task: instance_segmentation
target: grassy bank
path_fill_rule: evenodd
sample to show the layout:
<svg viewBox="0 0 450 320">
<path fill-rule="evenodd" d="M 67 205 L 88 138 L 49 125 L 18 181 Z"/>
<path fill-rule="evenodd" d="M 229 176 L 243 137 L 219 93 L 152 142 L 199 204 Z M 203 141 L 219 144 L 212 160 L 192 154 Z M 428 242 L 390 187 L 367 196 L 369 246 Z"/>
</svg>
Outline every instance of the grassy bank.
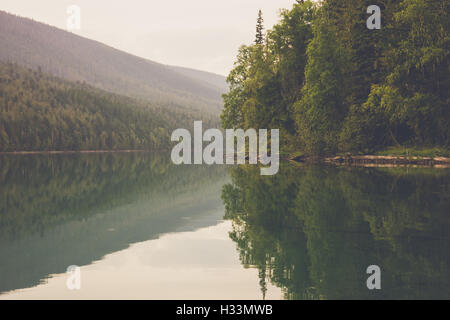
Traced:
<svg viewBox="0 0 450 320">
<path fill-rule="evenodd" d="M 450 157 L 450 151 L 448 148 L 440 147 L 423 148 L 415 147 L 390 147 L 386 149 L 378 152 L 377 151 L 376 155 L 385 156 L 402 156 L 427 157 L 434 158 L 437 157 Z"/>
</svg>

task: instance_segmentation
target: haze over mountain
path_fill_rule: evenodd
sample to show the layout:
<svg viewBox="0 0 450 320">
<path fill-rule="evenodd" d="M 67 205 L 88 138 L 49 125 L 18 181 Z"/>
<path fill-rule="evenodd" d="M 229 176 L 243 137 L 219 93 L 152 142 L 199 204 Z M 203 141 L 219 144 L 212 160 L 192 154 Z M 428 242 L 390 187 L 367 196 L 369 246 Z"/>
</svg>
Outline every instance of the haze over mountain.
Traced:
<svg viewBox="0 0 450 320">
<path fill-rule="evenodd" d="M 221 95 L 226 90 L 225 77 L 211 73 L 161 64 L 126 53 L 103 44 L 48 25 L 0 11 L 0 60 L 6 62 L 14 62 L 35 69 L 41 68 L 42 72 L 50 74 L 73 81 L 85 82 L 101 89 L 167 106 L 180 106 L 216 114 L 220 111 L 223 105 Z"/>
</svg>

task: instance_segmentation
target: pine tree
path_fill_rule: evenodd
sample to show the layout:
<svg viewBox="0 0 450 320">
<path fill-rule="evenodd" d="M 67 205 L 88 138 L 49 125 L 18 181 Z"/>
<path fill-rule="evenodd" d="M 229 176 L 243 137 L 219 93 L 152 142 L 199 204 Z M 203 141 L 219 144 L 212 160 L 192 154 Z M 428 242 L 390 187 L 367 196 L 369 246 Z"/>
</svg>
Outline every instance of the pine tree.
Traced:
<svg viewBox="0 0 450 320">
<path fill-rule="evenodd" d="M 262 12 L 263 11 L 259 10 L 258 14 L 256 30 L 256 38 L 255 43 L 258 44 L 263 44 L 264 40 L 263 31 L 264 30 Z"/>
</svg>

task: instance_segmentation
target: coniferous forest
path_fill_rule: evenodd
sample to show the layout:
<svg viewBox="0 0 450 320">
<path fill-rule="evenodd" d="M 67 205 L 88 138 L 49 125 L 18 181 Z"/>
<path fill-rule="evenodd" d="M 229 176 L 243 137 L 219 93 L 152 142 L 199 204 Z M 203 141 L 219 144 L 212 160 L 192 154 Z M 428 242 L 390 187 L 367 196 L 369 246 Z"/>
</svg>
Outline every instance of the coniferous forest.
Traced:
<svg viewBox="0 0 450 320">
<path fill-rule="evenodd" d="M 39 70 L 27 69 L 11 63 L 0 63 L 0 144 L 0 152 L 17 151 L 74 150 L 122 150 L 126 149 L 157 150 L 170 148 L 170 133 L 179 126 L 190 126 L 198 116 L 197 112 L 179 107 L 165 108 L 145 102 L 99 90 L 83 83 L 70 82 L 44 74 Z M 208 117 L 204 115 L 206 123 L 208 123 Z M 213 123 L 212 115 L 209 121 Z"/>
<path fill-rule="evenodd" d="M 299 1 L 289 10 L 282 11 L 280 22 L 264 34 L 262 12 L 258 15 L 255 44 L 242 46 L 239 50 L 234 68 L 228 76 L 229 92 L 224 95 L 225 107 L 221 115 L 223 127 L 244 128 L 277 128 L 281 129 L 282 147 L 286 151 L 300 151 L 306 154 L 325 155 L 347 152 L 358 153 L 376 152 L 391 147 L 441 148 L 448 151 L 450 138 L 449 113 L 449 18 L 450 0 L 388 0 L 377 3 L 381 10 L 381 28 L 370 30 L 365 23 L 370 16 L 366 11 L 373 1 L 350 0 L 324 0 L 319 3 L 310 1 Z"/>
<path fill-rule="evenodd" d="M 218 126 L 218 115 L 222 107 L 221 94 L 226 88 L 225 77 L 211 73 L 191 69 L 165 65 L 124 52 L 100 43 L 28 18 L 21 17 L 0 10 L 0 109 L 0 152 L 106 150 L 158 150 L 167 149 L 171 147 L 170 134 L 178 127 L 190 128 L 194 120 L 202 120 L 206 126 Z"/>
</svg>

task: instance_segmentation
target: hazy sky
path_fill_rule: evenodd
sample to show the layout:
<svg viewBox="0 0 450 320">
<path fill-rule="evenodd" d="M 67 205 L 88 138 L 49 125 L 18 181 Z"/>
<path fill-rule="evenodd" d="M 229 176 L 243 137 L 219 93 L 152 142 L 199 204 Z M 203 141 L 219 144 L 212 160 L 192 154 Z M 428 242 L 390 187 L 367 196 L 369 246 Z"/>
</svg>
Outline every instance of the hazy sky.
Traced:
<svg viewBox="0 0 450 320">
<path fill-rule="evenodd" d="M 69 5 L 76 4 L 81 8 L 81 30 L 74 32 L 82 36 L 99 41 L 130 53 L 162 63 L 194 68 L 226 75 L 231 68 L 238 48 L 242 44 L 251 43 L 254 39 L 256 20 L 258 9 L 263 10 L 266 29 L 270 27 L 279 20 L 279 8 L 291 8 L 295 0 L 67 0 L 1 0 L 0 9 L 12 13 L 65 29 L 68 16 L 66 10 Z"/>
</svg>

